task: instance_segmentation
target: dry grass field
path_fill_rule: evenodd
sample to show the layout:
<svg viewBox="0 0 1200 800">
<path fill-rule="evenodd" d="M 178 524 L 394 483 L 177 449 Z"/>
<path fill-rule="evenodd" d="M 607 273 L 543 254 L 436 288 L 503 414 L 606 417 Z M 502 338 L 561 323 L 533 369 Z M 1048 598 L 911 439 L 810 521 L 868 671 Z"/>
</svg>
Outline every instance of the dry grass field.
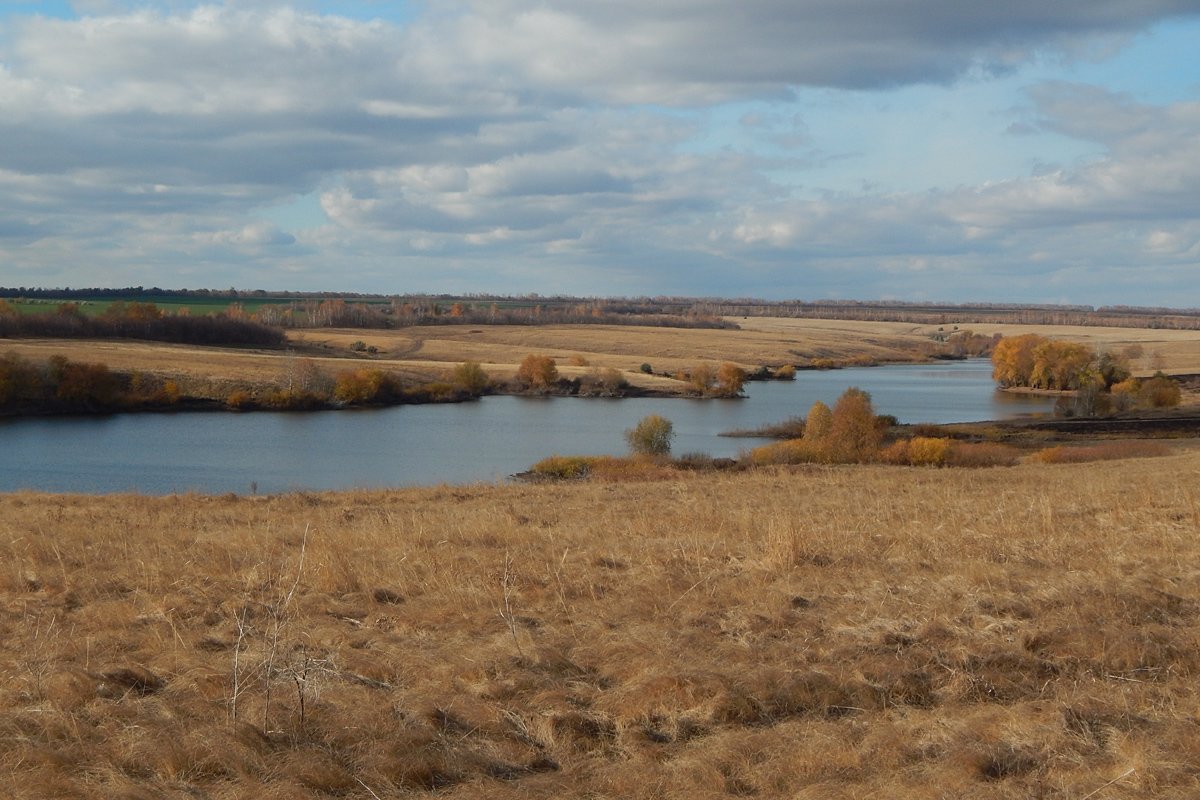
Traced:
<svg viewBox="0 0 1200 800">
<path fill-rule="evenodd" d="M 938 328 L 900 323 L 764 318 L 737 318 L 742 330 L 717 330 L 588 325 L 505 326 L 424 326 L 394 330 L 320 329 L 290 331 L 289 336 L 296 348 L 290 352 L 206 347 L 130 341 L 0 340 L 0 352 L 15 352 L 27 358 L 44 359 L 59 352 L 72 360 L 103 363 L 118 371 L 142 370 L 176 380 L 187 394 L 220 396 L 237 383 L 267 383 L 280 379 L 298 353 L 330 372 L 353 367 L 351 345 L 359 341 L 378 350 L 369 360 L 372 366 L 394 371 L 416 382 L 443 379 L 450 369 L 466 360 L 478 361 L 494 379 L 510 379 L 523 358 L 532 353 L 552 355 L 564 376 L 572 379 L 598 367 L 619 369 L 633 385 L 661 392 L 681 391 L 681 383 L 661 376 L 705 362 L 731 361 L 749 369 L 825 359 L 841 363 L 910 361 L 920 357 Z M 1030 332 L 1118 349 L 1138 342 L 1145 353 L 1134 366 L 1143 374 L 1162 368 L 1169 373 L 1200 374 L 1200 331 L 1002 325 L 975 327 L 976 333 L 1014 335 Z M 660 375 L 645 375 L 639 369 L 646 362 Z M 586 366 L 572 366 L 572 360 L 586 362 Z"/>
<path fill-rule="evenodd" d="M 294 332 L 299 339 L 346 347 L 357 338 L 379 346 L 384 354 L 392 357 L 447 362 L 468 358 L 483 362 L 515 365 L 529 352 L 547 353 L 564 362 L 574 355 L 582 355 L 591 364 L 635 371 L 646 361 L 660 372 L 672 372 L 705 360 L 729 360 L 746 367 L 795 363 L 824 358 L 842 361 L 860 358 L 884 362 L 912 360 L 919 347 L 929 341 L 927 335 L 913 335 L 911 325 L 884 323 L 813 320 L 779 320 L 737 319 L 742 330 L 662 328 L 598 325 L 492 326 L 430 326 L 378 332 L 311 330 Z"/>
<path fill-rule="evenodd" d="M 8 798 L 563 798 L 1195 798 L 1200 785 L 1200 451 L 1159 458 L 974 470 L 850 466 L 687 476 L 654 482 L 457 487 L 263 497 L 0 495 L 0 796 Z"/>
</svg>

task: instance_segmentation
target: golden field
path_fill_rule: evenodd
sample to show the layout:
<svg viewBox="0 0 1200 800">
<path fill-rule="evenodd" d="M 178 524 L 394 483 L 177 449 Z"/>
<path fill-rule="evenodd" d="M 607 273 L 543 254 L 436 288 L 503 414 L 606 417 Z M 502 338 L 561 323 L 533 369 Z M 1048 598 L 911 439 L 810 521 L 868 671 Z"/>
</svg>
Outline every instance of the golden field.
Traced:
<svg viewBox="0 0 1200 800">
<path fill-rule="evenodd" d="M 1200 454 L 1195 449 L 1156 459 L 955 471 L 871 466 L 685 475 L 659 481 L 453 487 L 261 497 L 0 495 L 0 796 L 8 798 L 614 798 L 1194 798 L 1200 792 Z"/>
<path fill-rule="evenodd" d="M 0 340 L 0 350 L 39 360 L 60 353 L 75 361 L 106 363 L 112 370 L 149 372 L 177 381 L 188 395 L 223 397 L 232 386 L 248 383 L 263 384 L 279 380 L 297 356 L 303 356 L 330 373 L 369 361 L 372 366 L 393 371 L 415 382 L 443 379 L 454 366 L 466 360 L 479 361 L 494 380 L 510 380 L 524 356 L 537 353 L 555 357 L 561 374 L 573 379 L 595 368 L 616 368 L 634 386 L 661 392 L 683 391 L 682 383 L 661 376 L 705 362 L 730 361 L 751 370 L 763 365 L 806 364 L 822 358 L 837 363 L 919 361 L 939 327 L 898 323 L 749 317 L 736 319 L 742 330 L 689 329 L 599 325 L 493 326 L 422 326 L 394 330 L 340 329 L 308 329 L 288 332 L 293 348 L 287 352 L 179 345 L 150 342 L 74 340 Z M 1031 332 L 1116 349 L 1139 343 L 1145 354 L 1133 364 L 1138 374 L 1149 374 L 1160 368 L 1173 374 L 1200 374 L 1200 332 L 1120 328 L 991 325 L 973 327 L 975 333 L 1014 335 Z M 351 351 L 351 345 L 359 341 L 379 351 L 368 359 Z M 643 363 L 651 364 L 656 376 L 640 372 Z"/>
</svg>

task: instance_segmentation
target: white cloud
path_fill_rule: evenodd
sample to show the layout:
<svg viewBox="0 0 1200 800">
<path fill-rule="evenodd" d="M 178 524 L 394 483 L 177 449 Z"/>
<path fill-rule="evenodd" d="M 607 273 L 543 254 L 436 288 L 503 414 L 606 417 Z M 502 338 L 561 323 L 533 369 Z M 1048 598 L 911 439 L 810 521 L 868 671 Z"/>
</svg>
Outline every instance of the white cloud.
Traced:
<svg viewBox="0 0 1200 800">
<path fill-rule="evenodd" d="M 269 3 L 98 5 L 84 19 L 6 18 L 0 42 L 0 255 L 17 275 L 42 274 L 46 283 L 240 284 L 316 280 L 334 263 L 349 289 L 443 288 L 443 278 L 466 290 L 549 291 L 524 282 L 559 273 L 575 283 L 553 289 L 609 293 L 811 294 L 814 280 L 842 295 L 897 296 L 991 286 L 1003 292 L 1035 291 L 1036 278 L 1095 261 L 1114 280 L 1147 264 L 1171 276 L 1194 267 L 1200 206 L 1200 103 L 1153 104 L 1097 86 L 1048 81 L 1030 89 L 1030 109 L 996 119 L 995 127 L 1091 142 L 1098 157 L 980 185 L 922 192 L 794 193 L 810 154 L 786 162 L 733 146 L 690 149 L 709 104 L 759 98 L 787 100 L 802 85 L 876 92 L 910 82 L 980 81 L 1052 51 L 1064 58 L 1087 56 L 1196 3 L 1168 0 L 964 4 L 956 0 L 768 0 L 740 4 L 710 0 L 433 2 L 408 25 L 325 16 Z M 738 123 L 776 147 L 809 149 L 813 137 L 804 104 L 771 101 Z M 300 196 L 318 197 L 329 223 L 296 232 L 260 216 Z M 867 131 L 865 143 L 893 132 Z"/>
</svg>

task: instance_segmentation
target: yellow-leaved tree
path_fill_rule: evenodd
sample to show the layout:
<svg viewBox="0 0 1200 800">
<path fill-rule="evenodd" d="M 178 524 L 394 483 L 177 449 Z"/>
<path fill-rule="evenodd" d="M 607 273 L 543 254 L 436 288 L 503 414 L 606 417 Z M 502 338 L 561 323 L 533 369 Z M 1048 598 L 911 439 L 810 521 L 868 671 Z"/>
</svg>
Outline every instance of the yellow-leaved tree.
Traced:
<svg viewBox="0 0 1200 800">
<path fill-rule="evenodd" d="M 845 463 L 871 461 L 878 452 L 882 437 L 882 433 L 877 423 L 869 393 L 856 387 L 849 387 L 839 398 L 832 409 L 830 427 L 825 443 L 833 460 Z"/>
<path fill-rule="evenodd" d="M 532 354 L 525 357 L 518 368 L 517 378 L 531 389 L 544 391 L 552 387 L 558 380 L 559 376 L 555 360 L 549 356 Z"/>
</svg>

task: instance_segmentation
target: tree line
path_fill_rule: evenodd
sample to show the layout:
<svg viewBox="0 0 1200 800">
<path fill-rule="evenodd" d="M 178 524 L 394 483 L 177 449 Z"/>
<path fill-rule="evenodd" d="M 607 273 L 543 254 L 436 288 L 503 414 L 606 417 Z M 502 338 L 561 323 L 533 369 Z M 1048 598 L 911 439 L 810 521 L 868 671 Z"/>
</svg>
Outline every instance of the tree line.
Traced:
<svg viewBox="0 0 1200 800">
<path fill-rule="evenodd" d="M 0 300 L 0 338 L 121 338 L 203 345 L 243 345 L 263 347 L 281 347 L 287 339 L 283 331 L 255 320 L 222 314 L 194 316 L 185 313 L 167 314 L 152 303 L 114 302 L 98 316 L 87 316 L 77 303 L 64 303 L 44 312 L 19 314 L 5 300 Z"/>
<path fill-rule="evenodd" d="M 0 288 L 0 298 L 69 299 L 111 298 L 252 301 L 292 301 L 267 305 L 257 312 L 264 323 L 289 327 L 390 327 L 421 324 L 543 324 L 548 322 L 705 327 L 734 327 L 727 317 L 770 316 L 904 322 L 928 325 L 1017 323 L 1021 324 L 1137 327 L 1200 330 L 1200 309 L 1186 308 L 1036 304 L 948 303 L 880 301 L 731 298 L 702 298 L 679 296 L 604 298 L 567 296 L 465 294 L 382 294 L 216 289 L 169 289 L 137 287 L 114 288 Z"/>
<path fill-rule="evenodd" d="M 518 325 L 579 324 L 721 329 L 738 329 L 736 323 L 711 315 L 691 313 L 665 313 L 651 309 L 636 311 L 624 306 L 612 307 L 605 301 L 577 302 L 565 304 L 534 303 L 516 304 L 462 300 L 449 301 L 432 298 L 395 298 L 390 303 L 352 302 L 339 297 L 286 304 L 264 305 L 251 316 L 267 324 L 288 328 L 332 327 L 393 328 L 423 325 Z"/>
</svg>

